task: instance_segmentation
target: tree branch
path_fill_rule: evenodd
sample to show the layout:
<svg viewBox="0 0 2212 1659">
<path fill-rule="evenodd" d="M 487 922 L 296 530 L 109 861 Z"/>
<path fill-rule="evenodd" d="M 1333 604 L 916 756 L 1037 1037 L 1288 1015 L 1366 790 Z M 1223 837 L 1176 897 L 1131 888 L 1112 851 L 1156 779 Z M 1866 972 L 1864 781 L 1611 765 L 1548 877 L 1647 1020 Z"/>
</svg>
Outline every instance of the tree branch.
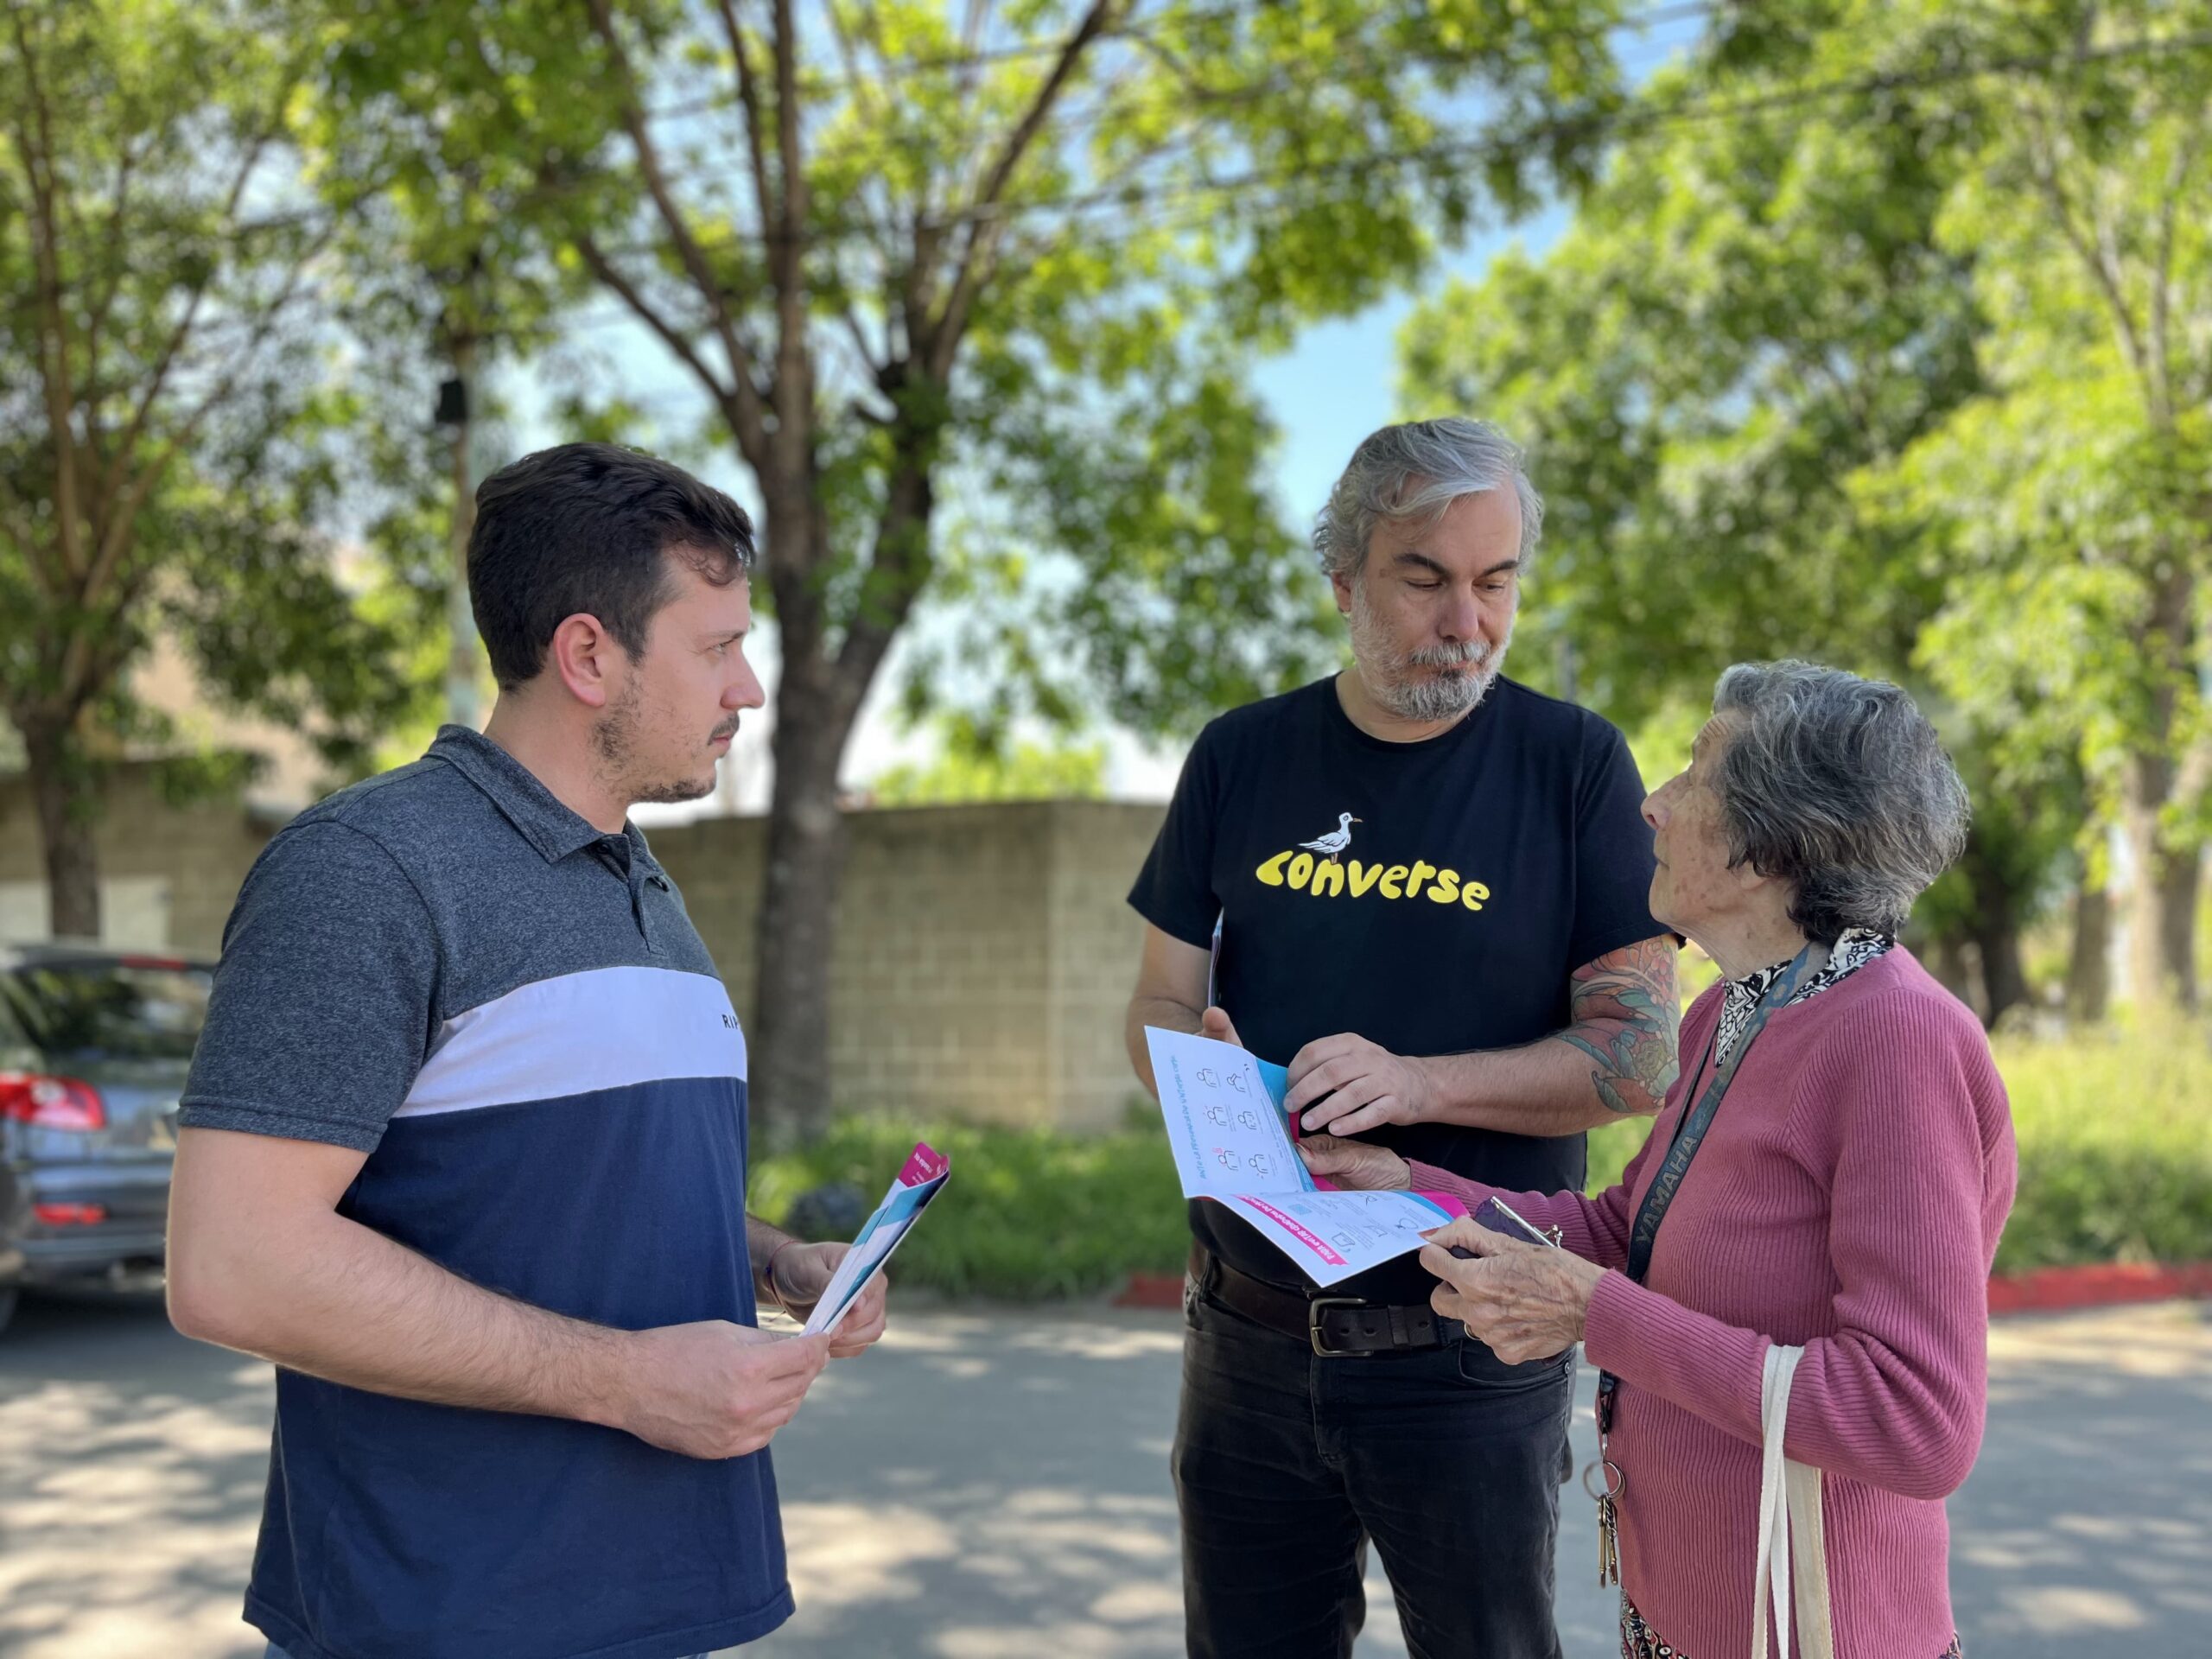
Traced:
<svg viewBox="0 0 2212 1659">
<path fill-rule="evenodd" d="M 854 100 L 861 106 L 863 124 L 872 121 L 887 130 L 891 124 L 890 113 L 881 94 L 881 88 L 862 73 L 851 35 L 845 27 L 842 9 L 834 5 L 827 8 L 832 33 Z M 896 222 L 895 210 L 887 195 L 868 213 L 869 229 L 887 237 Z M 874 177 L 862 181 L 861 194 L 882 188 L 880 178 Z M 920 194 L 926 196 L 926 186 Z"/>
<path fill-rule="evenodd" d="M 760 93 L 733 0 L 716 0 L 734 62 L 759 216 L 764 232 L 779 217 L 767 168 L 765 130 Z"/>
<path fill-rule="evenodd" d="M 220 262 L 211 258 L 201 277 L 190 290 L 183 314 L 167 340 L 114 453 L 107 459 L 101 482 L 103 496 L 112 497 L 118 489 L 175 364 L 189 338 Z M 281 124 L 286 97 L 296 77 L 287 76 L 283 92 L 276 100 L 269 124 L 248 144 L 226 196 L 219 222 L 236 229 L 238 204 L 264 150 Z"/>
<path fill-rule="evenodd" d="M 780 213 L 770 233 L 770 264 L 778 298 L 778 373 L 781 424 L 791 424 L 805 417 L 781 404 L 804 396 L 810 404 L 812 387 L 802 359 L 807 327 L 804 235 L 810 199 L 801 146 L 801 115 L 798 79 L 799 44 L 791 0 L 773 0 L 778 146 L 781 175 Z M 803 384 L 785 388 L 782 383 L 796 373 Z"/>
<path fill-rule="evenodd" d="M 2200 130 L 2192 127 L 2177 137 L 2175 154 L 2164 184 L 2158 217 L 2158 232 L 2152 283 L 2151 346 L 2158 368 L 2164 408 L 2160 416 L 2162 424 L 2171 421 L 2173 402 L 2171 347 L 2171 319 L 2173 294 L 2174 250 L 2177 222 L 2183 188 L 2199 152 Z"/>
<path fill-rule="evenodd" d="M 998 204 L 1014 175 L 1046 126 L 1054 105 L 1092 42 L 1117 22 L 1128 0 L 1094 0 L 1079 26 L 1071 33 L 1024 114 L 1008 132 L 979 193 L 969 208 L 968 232 L 944 306 L 931 324 L 926 367 L 931 378 L 941 382 L 949 376 L 973 305 L 988 268 L 988 248 L 997 238 L 1001 226 L 987 211 Z"/>
<path fill-rule="evenodd" d="M 732 373 L 728 390 L 718 399 L 731 420 L 734 434 L 747 461 L 758 469 L 767 455 L 768 440 L 763 397 L 753 377 L 753 358 L 736 330 L 722 287 L 675 201 L 657 147 L 650 133 L 636 76 L 606 0 L 586 0 L 594 22 L 620 75 L 624 125 L 637 152 L 641 175 L 678 258 L 708 309 L 710 323 L 724 351 Z"/>
<path fill-rule="evenodd" d="M 83 525 L 76 442 L 72 418 L 75 398 L 70 378 L 67 317 L 62 302 L 53 164 L 51 108 L 21 7 L 10 7 L 29 96 L 29 122 L 18 117 L 18 131 L 31 197 L 31 230 L 41 319 L 41 378 L 55 465 L 54 504 L 61 579 L 73 579 L 81 567 Z"/>
<path fill-rule="evenodd" d="M 2063 238 L 2077 256 L 2106 300 L 2124 352 L 2150 403 L 2157 404 L 2157 393 L 2131 307 L 2127 302 L 2120 272 L 2107 265 L 2104 251 L 2094 243 L 2088 229 L 2077 219 L 2075 207 L 2061 176 L 2056 141 L 2043 112 L 2031 99 L 2022 101 L 2037 136 L 2029 149 L 2031 169 L 2055 214 Z"/>
<path fill-rule="evenodd" d="M 132 179 L 140 154 L 125 143 L 118 161 L 113 207 L 109 216 L 103 254 L 106 284 L 88 309 L 84 329 L 87 385 L 86 410 L 88 434 L 97 457 L 105 450 L 97 414 L 103 397 L 99 369 L 102 338 L 130 264 L 128 221 Z"/>
<path fill-rule="evenodd" d="M 735 395 L 693 346 L 688 336 L 664 315 L 615 264 L 594 238 L 586 232 L 576 238 L 577 251 L 596 279 L 613 292 L 695 375 L 718 406 L 730 402 Z"/>
<path fill-rule="evenodd" d="M 136 519 L 177 456 L 185 450 L 208 415 L 227 401 L 298 294 L 300 283 L 309 266 L 334 237 L 338 228 L 334 220 L 300 252 L 273 299 L 264 308 L 245 344 L 231 355 L 232 368 L 205 391 L 148 464 L 140 469 L 130 487 L 108 517 L 96 557 L 79 589 L 79 603 L 90 612 L 136 542 Z M 64 656 L 62 680 L 66 689 L 87 668 L 88 636 L 82 631 L 72 639 Z"/>
</svg>

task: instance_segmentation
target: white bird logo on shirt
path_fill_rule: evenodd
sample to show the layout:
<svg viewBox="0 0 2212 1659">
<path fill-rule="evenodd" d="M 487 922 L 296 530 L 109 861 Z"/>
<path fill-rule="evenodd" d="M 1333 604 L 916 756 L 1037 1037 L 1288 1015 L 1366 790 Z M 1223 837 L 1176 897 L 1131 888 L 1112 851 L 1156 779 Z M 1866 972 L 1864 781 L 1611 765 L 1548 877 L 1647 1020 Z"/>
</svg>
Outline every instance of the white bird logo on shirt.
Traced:
<svg viewBox="0 0 2212 1659">
<path fill-rule="evenodd" d="M 1340 856 L 1349 847 L 1352 839 L 1350 825 L 1363 822 L 1348 812 L 1339 813 L 1339 829 L 1313 840 L 1300 844 L 1306 849 L 1326 855 L 1332 863 L 1338 861 Z"/>
</svg>

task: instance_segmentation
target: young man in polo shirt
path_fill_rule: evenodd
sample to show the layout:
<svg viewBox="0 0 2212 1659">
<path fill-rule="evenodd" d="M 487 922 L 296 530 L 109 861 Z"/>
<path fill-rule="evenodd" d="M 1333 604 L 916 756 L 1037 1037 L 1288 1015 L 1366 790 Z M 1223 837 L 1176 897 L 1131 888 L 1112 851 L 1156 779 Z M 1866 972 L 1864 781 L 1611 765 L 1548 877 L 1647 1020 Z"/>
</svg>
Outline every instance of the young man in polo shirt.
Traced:
<svg viewBox="0 0 2212 1659">
<path fill-rule="evenodd" d="M 1675 948 L 1646 907 L 1654 859 L 1640 781 L 1620 733 L 1599 716 L 1499 676 L 1541 510 L 1514 445 L 1478 422 L 1442 420 L 1383 429 L 1361 444 L 1321 516 L 1315 544 L 1350 626 L 1351 671 L 1219 717 L 1198 737 L 1131 901 L 1149 925 L 1128 1026 L 1132 1058 L 1149 1084 L 1143 1026 L 1209 1031 L 1289 1067 L 1288 1106 L 1310 1130 L 1374 1138 L 1403 1154 L 1515 1190 L 1578 1188 L 1584 1178 L 1584 1130 L 1618 1116 L 1655 1111 L 1675 1071 Z M 1339 1659 L 1361 1626 L 1366 1543 L 1377 1546 L 1415 1659 L 1558 1659 L 1552 1600 L 1558 1485 L 1565 1471 L 1573 1357 L 1509 1366 L 1427 1306 L 1435 1283 L 1409 1256 L 1318 1294 L 1274 1249 L 1219 1205 L 1195 1203 L 1183 1392 L 1173 1459 L 1182 1519 L 1189 1652 L 1204 1659 Z"/>
<path fill-rule="evenodd" d="M 270 1484 L 245 1616 L 290 1659 L 677 1659 L 757 1638 L 791 1611 L 768 1446 L 830 1357 L 861 1352 L 884 1328 L 880 1286 L 831 1338 L 770 1336 L 756 1328 L 756 1296 L 804 1317 L 847 1246 L 798 1244 L 746 1215 L 746 1043 L 730 1001 L 671 884 L 626 815 L 632 803 L 702 797 L 760 684 L 745 659 L 753 531 L 735 503 L 670 464 L 610 446 L 575 443 L 531 456 L 484 480 L 468 554 L 471 599 L 501 692 L 485 734 L 446 727 L 422 760 L 338 793 L 287 825 L 255 864 L 235 906 L 183 1109 L 171 1205 L 169 1300 L 179 1329 L 276 1362 L 277 1405 Z"/>
</svg>

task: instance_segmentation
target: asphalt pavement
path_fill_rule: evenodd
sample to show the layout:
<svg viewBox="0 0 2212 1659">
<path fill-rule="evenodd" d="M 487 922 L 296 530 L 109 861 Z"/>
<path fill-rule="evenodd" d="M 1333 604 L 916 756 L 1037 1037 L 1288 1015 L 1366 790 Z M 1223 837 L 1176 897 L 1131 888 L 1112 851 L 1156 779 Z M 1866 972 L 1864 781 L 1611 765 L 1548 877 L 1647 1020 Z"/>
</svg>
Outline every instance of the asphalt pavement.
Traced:
<svg viewBox="0 0 2212 1659">
<path fill-rule="evenodd" d="M 1088 1306 L 1050 1309 L 904 1309 L 878 1353 L 834 1366 L 775 1447 L 799 1613 L 787 1628 L 748 1651 L 767 1659 L 914 1656 L 934 1659 L 1166 1659 L 1181 1653 L 1175 1514 L 1165 1464 L 1177 1386 L 1178 1316 Z M 237 1617 L 260 1506 L 273 1388 L 269 1367 L 175 1336 L 153 1301 L 28 1302 L 0 1340 L 0 1655 L 10 1659 L 248 1659 L 261 1649 Z M 1999 1323 L 1993 1332 L 1991 1427 L 1977 1471 L 1952 1503 L 1955 1595 L 1968 1655 L 1999 1659 L 2164 1659 L 2212 1652 L 2212 1305 L 2169 1305 Z M 1611 1598 L 1595 1588 L 1590 1505 L 1570 1495 L 1560 1539 L 1560 1625 L 1571 1659 L 1607 1659 L 1615 1651 Z M 1360 1659 L 1404 1653 L 1379 1572 Z"/>
</svg>

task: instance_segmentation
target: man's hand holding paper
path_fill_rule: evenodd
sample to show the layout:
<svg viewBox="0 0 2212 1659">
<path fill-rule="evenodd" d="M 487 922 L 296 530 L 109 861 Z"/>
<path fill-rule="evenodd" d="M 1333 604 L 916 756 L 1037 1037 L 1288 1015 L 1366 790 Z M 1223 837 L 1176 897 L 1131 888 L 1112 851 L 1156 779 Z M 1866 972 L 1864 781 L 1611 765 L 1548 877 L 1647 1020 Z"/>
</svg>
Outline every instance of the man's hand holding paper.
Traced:
<svg viewBox="0 0 2212 1659">
<path fill-rule="evenodd" d="M 854 1247 L 842 1242 L 788 1245 L 778 1252 L 770 1273 L 771 1287 L 790 1316 L 804 1325 L 836 1277 L 837 1268 Z M 867 1282 L 833 1330 L 828 1352 L 834 1359 L 857 1356 L 880 1338 L 885 1331 L 887 1315 L 887 1278 L 880 1274 Z"/>
</svg>

